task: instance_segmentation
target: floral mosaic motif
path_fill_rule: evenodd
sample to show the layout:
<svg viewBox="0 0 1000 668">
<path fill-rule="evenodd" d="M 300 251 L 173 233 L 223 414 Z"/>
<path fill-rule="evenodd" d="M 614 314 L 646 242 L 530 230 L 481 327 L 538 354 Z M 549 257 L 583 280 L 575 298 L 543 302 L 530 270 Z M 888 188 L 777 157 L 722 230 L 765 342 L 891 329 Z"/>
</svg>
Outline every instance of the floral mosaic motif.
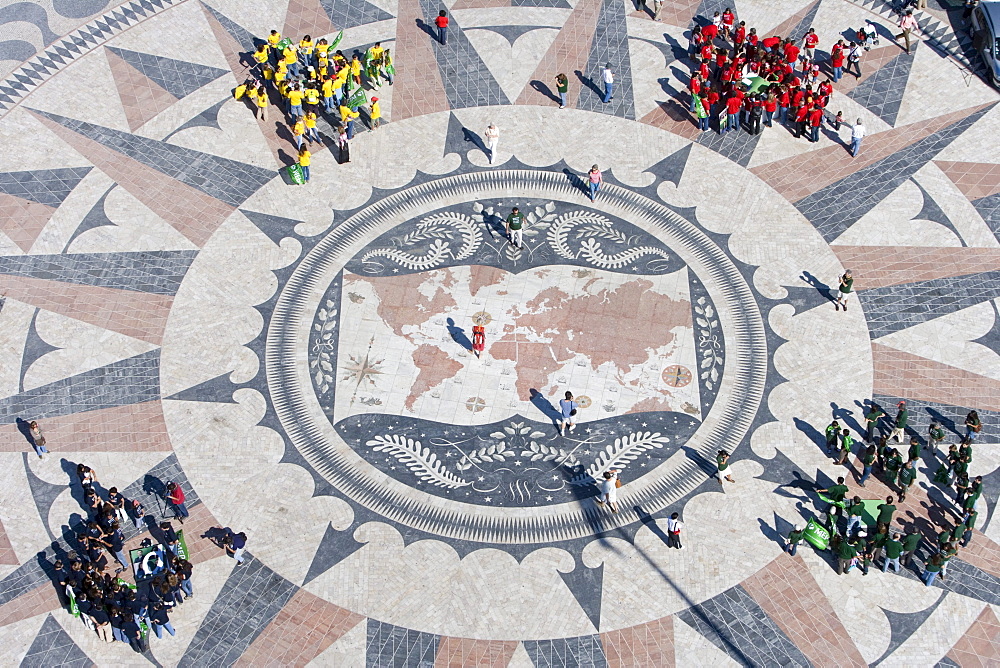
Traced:
<svg viewBox="0 0 1000 668">
<path fill-rule="evenodd" d="M 414 484 L 429 493 L 461 501 L 494 506 L 536 506 L 569 502 L 597 494 L 596 482 L 607 468 L 625 468 L 631 481 L 650 471 L 684 444 L 701 424 L 699 420 L 681 413 L 662 412 L 627 415 L 579 423 L 576 431 L 563 437 L 552 423 L 541 423 L 518 416 L 508 421 L 464 428 L 420 419 L 376 414 L 355 415 L 338 423 L 335 428 L 350 446 L 376 468 L 406 484 Z"/>
<path fill-rule="evenodd" d="M 724 363 L 724 358 L 719 321 L 714 308 L 705 296 L 697 298 L 694 305 L 697 343 L 701 357 L 700 364 L 700 377 L 704 387 L 710 390 L 715 389 L 721 374 L 721 369 Z"/>
<path fill-rule="evenodd" d="M 349 271 L 374 275 L 409 273 L 465 264 L 493 266 L 514 272 L 557 263 L 628 273 L 659 274 L 677 271 L 684 263 L 654 237 L 629 222 L 566 202 L 528 200 L 510 204 L 475 201 L 470 204 L 456 205 L 405 223 L 378 238 L 346 266 Z M 506 232 L 506 219 L 514 205 L 525 215 L 521 247 L 512 246 Z"/>
</svg>

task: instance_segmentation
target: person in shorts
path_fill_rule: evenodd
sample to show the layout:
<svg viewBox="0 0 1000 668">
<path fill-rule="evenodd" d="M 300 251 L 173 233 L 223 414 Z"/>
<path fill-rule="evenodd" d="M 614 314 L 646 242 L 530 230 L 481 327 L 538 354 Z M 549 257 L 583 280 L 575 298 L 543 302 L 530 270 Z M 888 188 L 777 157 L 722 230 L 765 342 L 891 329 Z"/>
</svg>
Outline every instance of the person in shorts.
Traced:
<svg viewBox="0 0 1000 668">
<path fill-rule="evenodd" d="M 567 427 L 571 433 L 575 428 L 575 415 L 580 405 L 574 401 L 573 395 L 570 391 L 566 391 L 564 399 L 560 400 L 561 419 L 559 420 L 561 435 L 565 436 Z"/>
<path fill-rule="evenodd" d="M 845 311 L 847 310 L 847 298 L 852 291 L 853 281 L 851 270 L 846 270 L 844 275 L 841 276 L 839 280 L 839 285 L 836 302 L 836 309 L 839 310 L 842 306 Z"/>
</svg>

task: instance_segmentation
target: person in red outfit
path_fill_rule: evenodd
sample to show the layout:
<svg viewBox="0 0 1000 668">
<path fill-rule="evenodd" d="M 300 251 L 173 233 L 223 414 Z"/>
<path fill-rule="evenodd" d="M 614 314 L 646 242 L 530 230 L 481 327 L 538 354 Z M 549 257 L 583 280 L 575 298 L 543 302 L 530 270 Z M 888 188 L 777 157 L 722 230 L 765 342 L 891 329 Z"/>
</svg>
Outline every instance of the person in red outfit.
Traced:
<svg viewBox="0 0 1000 668">
<path fill-rule="evenodd" d="M 819 141 L 819 131 L 823 118 L 823 108 L 817 103 L 809 112 L 809 124 L 811 131 L 810 142 L 815 143 Z"/>
<path fill-rule="evenodd" d="M 438 34 L 439 40 L 442 45 L 446 45 L 447 35 L 447 29 L 449 22 L 447 14 L 445 10 L 440 10 L 438 15 L 435 19 L 435 24 L 438 29 Z"/>
</svg>

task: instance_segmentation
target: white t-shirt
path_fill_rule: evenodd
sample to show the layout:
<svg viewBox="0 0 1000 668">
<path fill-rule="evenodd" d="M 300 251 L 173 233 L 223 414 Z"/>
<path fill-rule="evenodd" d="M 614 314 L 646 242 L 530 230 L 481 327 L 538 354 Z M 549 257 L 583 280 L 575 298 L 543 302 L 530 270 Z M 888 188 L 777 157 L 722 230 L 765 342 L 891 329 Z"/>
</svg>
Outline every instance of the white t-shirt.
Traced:
<svg viewBox="0 0 1000 668">
<path fill-rule="evenodd" d="M 862 139 L 866 134 L 866 128 L 861 123 L 852 127 L 852 139 Z"/>
<path fill-rule="evenodd" d="M 674 533 L 681 530 L 683 526 L 683 522 L 679 520 L 675 520 L 670 517 L 667 521 L 667 532 Z"/>
<path fill-rule="evenodd" d="M 603 71 L 603 79 L 605 83 L 614 83 L 614 76 L 611 70 L 606 67 Z"/>
</svg>

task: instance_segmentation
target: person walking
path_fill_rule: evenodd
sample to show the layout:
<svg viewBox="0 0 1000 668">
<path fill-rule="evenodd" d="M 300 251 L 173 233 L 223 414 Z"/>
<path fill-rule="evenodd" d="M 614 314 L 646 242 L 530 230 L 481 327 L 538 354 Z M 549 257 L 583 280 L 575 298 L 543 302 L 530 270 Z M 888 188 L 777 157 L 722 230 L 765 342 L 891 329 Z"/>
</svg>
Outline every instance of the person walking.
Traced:
<svg viewBox="0 0 1000 668">
<path fill-rule="evenodd" d="M 917 472 L 912 460 L 907 462 L 899 472 L 898 481 L 900 490 L 899 495 L 899 501 L 904 503 L 907 493 L 916 480 Z"/>
<path fill-rule="evenodd" d="M 874 443 L 876 438 L 879 420 L 886 414 L 877 403 L 872 402 L 868 411 L 865 415 L 866 429 L 865 440 L 869 443 Z"/>
<path fill-rule="evenodd" d="M 247 537 L 244 531 L 237 534 L 231 534 L 227 536 L 228 540 L 226 546 L 226 552 L 236 560 L 238 566 L 244 564 L 243 556 L 243 552 L 246 546 Z"/>
<path fill-rule="evenodd" d="M 598 500 L 599 504 L 608 506 L 614 514 L 618 512 L 617 497 L 617 489 L 620 484 L 618 478 L 619 470 L 615 469 L 610 469 L 603 474 L 603 479 L 600 483 L 600 496 Z"/>
<path fill-rule="evenodd" d="M 560 100 L 560 109 L 567 107 L 568 79 L 564 73 L 559 73 L 556 77 L 556 85 Z"/>
<path fill-rule="evenodd" d="M 667 529 L 668 539 L 667 546 L 681 549 L 682 547 L 680 536 L 683 523 L 679 518 L 679 513 L 674 512 L 667 521 Z"/>
<path fill-rule="evenodd" d="M 922 578 L 926 586 L 932 586 L 933 583 L 936 577 L 942 570 L 942 559 L 941 554 L 934 554 L 925 564 L 924 570 Z"/>
<path fill-rule="evenodd" d="M 579 405 L 574 399 L 572 392 L 566 391 L 564 399 L 560 400 L 560 408 L 561 418 L 559 421 L 561 435 L 565 436 L 567 428 L 571 433 L 575 428 L 575 418 Z"/>
<path fill-rule="evenodd" d="M 967 415 L 964 423 L 966 427 L 966 434 L 965 438 L 972 442 L 974 442 L 982 429 L 982 424 L 980 419 L 976 410 L 971 410 Z"/>
<path fill-rule="evenodd" d="M 360 113 L 353 109 L 342 103 L 339 108 L 339 112 L 342 122 L 346 127 L 347 140 L 353 139 L 354 133 L 354 125 L 355 121 L 360 115 Z"/>
<path fill-rule="evenodd" d="M 183 524 L 185 518 L 189 516 L 189 512 L 185 505 L 185 495 L 179 484 L 170 481 L 167 485 L 167 501 L 173 505 L 175 514 L 178 520 Z"/>
<path fill-rule="evenodd" d="M 716 476 L 721 486 L 724 486 L 724 480 L 735 484 L 735 480 L 731 477 L 731 466 L 729 462 L 730 456 L 726 450 L 720 450 L 717 455 L 717 466 L 718 468 Z"/>
<path fill-rule="evenodd" d="M 852 127 L 852 131 L 850 151 L 852 157 L 856 157 L 859 152 L 861 143 L 866 134 L 866 129 L 861 118 L 858 118 L 856 124 Z"/>
<path fill-rule="evenodd" d="M 885 543 L 884 552 L 885 553 L 882 571 L 883 573 L 887 572 L 889 565 L 893 565 L 894 570 L 898 575 L 900 568 L 900 559 L 903 549 L 903 545 L 899 540 L 900 537 L 898 533 L 894 533 L 889 541 Z"/>
<path fill-rule="evenodd" d="M 832 455 L 838 444 L 841 430 L 841 428 L 838 421 L 834 420 L 827 426 L 825 430 L 827 453 L 828 455 Z"/>
<path fill-rule="evenodd" d="M 899 25 L 902 31 L 900 34 L 894 37 L 897 41 L 902 37 L 905 41 L 905 49 L 907 54 L 910 54 L 911 48 L 911 35 L 912 31 L 918 28 L 918 24 L 914 16 L 912 10 L 908 10 L 905 15 L 901 18 Z"/>
<path fill-rule="evenodd" d="M 852 437 L 850 431 L 846 429 L 842 431 L 840 447 L 840 453 L 838 461 L 838 465 L 845 465 L 852 450 L 854 443 L 853 437 Z"/>
<path fill-rule="evenodd" d="M 269 103 L 268 93 L 265 87 L 262 85 L 257 88 L 256 94 L 252 96 L 256 109 L 256 117 L 263 122 L 267 122 L 267 111 Z"/>
<path fill-rule="evenodd" d="M 345 125 L 341 125 L 338 130 L 338 135 L 337 139 L 340 153 L 340 163 L 345 164 L 350 162 L 350 155 L 349 138 L 347 128 Z"/>
<path fill-rule="evenodd" d="M 877 457 L 877 449 L 875 445 L 870 445 L 865 451 L 862 457 L 862 462 L 863 470 L 862 475 L 859 480 L 859 484 L 861 487 L 865 487 L 865 483 L 869 477 Z"/>
<path fill-rule="evenodd" d="M 908 413 L 905 401 L 900 401 L 897 405 L 897 415 L 894 423 L 894 427 L 890 435 L 890 440 L 895 439 L 898 443 L 902 442 L 908 422 Z"/>
<path fill-rule="evenodd" d="M 836 302 L 836 309 L 838 310 L 843 306 L 844 311 L 847 312 L 847 299 L 852 290 L 853 282 L 852 272 L 848 269 L 840 278 Z"/>
<path fill-rule="evenodd" d="M 499 130 L 496 125 L 491 123 L 486 129 L 484 133 L 486 140 L 486 147 L 488 151 L 489 164 L 493 164 L 497 149 L 500 135 Z"/>
<path fill-rule="evenodd" d="M 33 442 L 35 451 L 39 459 L 44 459 L 44 455 L 49 452 L 46 446 L 46 441 L 38 424 L 38 422 L 33 420 L 29 424 L 29 433 Z"/>
<path fill-rule="evenodd" d="M 602 78 L 603 80 L 605 93 L 604 94 L 603 103 L 609 103 L 613 98 L 614 80 L 614 74 L 611 68 L 611 62 L 605 64 L 605 66 L 602 72 Z"/>
<path fill-rule="evenodd" d="M 370 112 L 371 127 L 373 131 L 377 129 L 381 126 L 381 121 L 382 115 L 378 96 L 371 99 Z"/>
<path fill-rule="evenodd" d="M 449 23 L 449 19 L 446 10 L 440 10 L 438 15 L 435 19 L 435 24 L 438 30 L 438 39 L 442 45 L 446 45 L 447 41 L 447 30 Z"/>
<path fill-rule="evenodd" d="M 591 201 L 594 201 L 602 183 L 602 175 L 597 164 L 594 164 L 588 173 L 589 195 Z"/>
<path fill-rule="evenodd" d="M 520 212 L 518 207 L 513 207 L 505 222 L 506 226 L 506 231 L 511 244 L 518 249 L 522 248 L 523 242 L 523 227 L 525 220 L 524 215 Z"/>
</svg>

